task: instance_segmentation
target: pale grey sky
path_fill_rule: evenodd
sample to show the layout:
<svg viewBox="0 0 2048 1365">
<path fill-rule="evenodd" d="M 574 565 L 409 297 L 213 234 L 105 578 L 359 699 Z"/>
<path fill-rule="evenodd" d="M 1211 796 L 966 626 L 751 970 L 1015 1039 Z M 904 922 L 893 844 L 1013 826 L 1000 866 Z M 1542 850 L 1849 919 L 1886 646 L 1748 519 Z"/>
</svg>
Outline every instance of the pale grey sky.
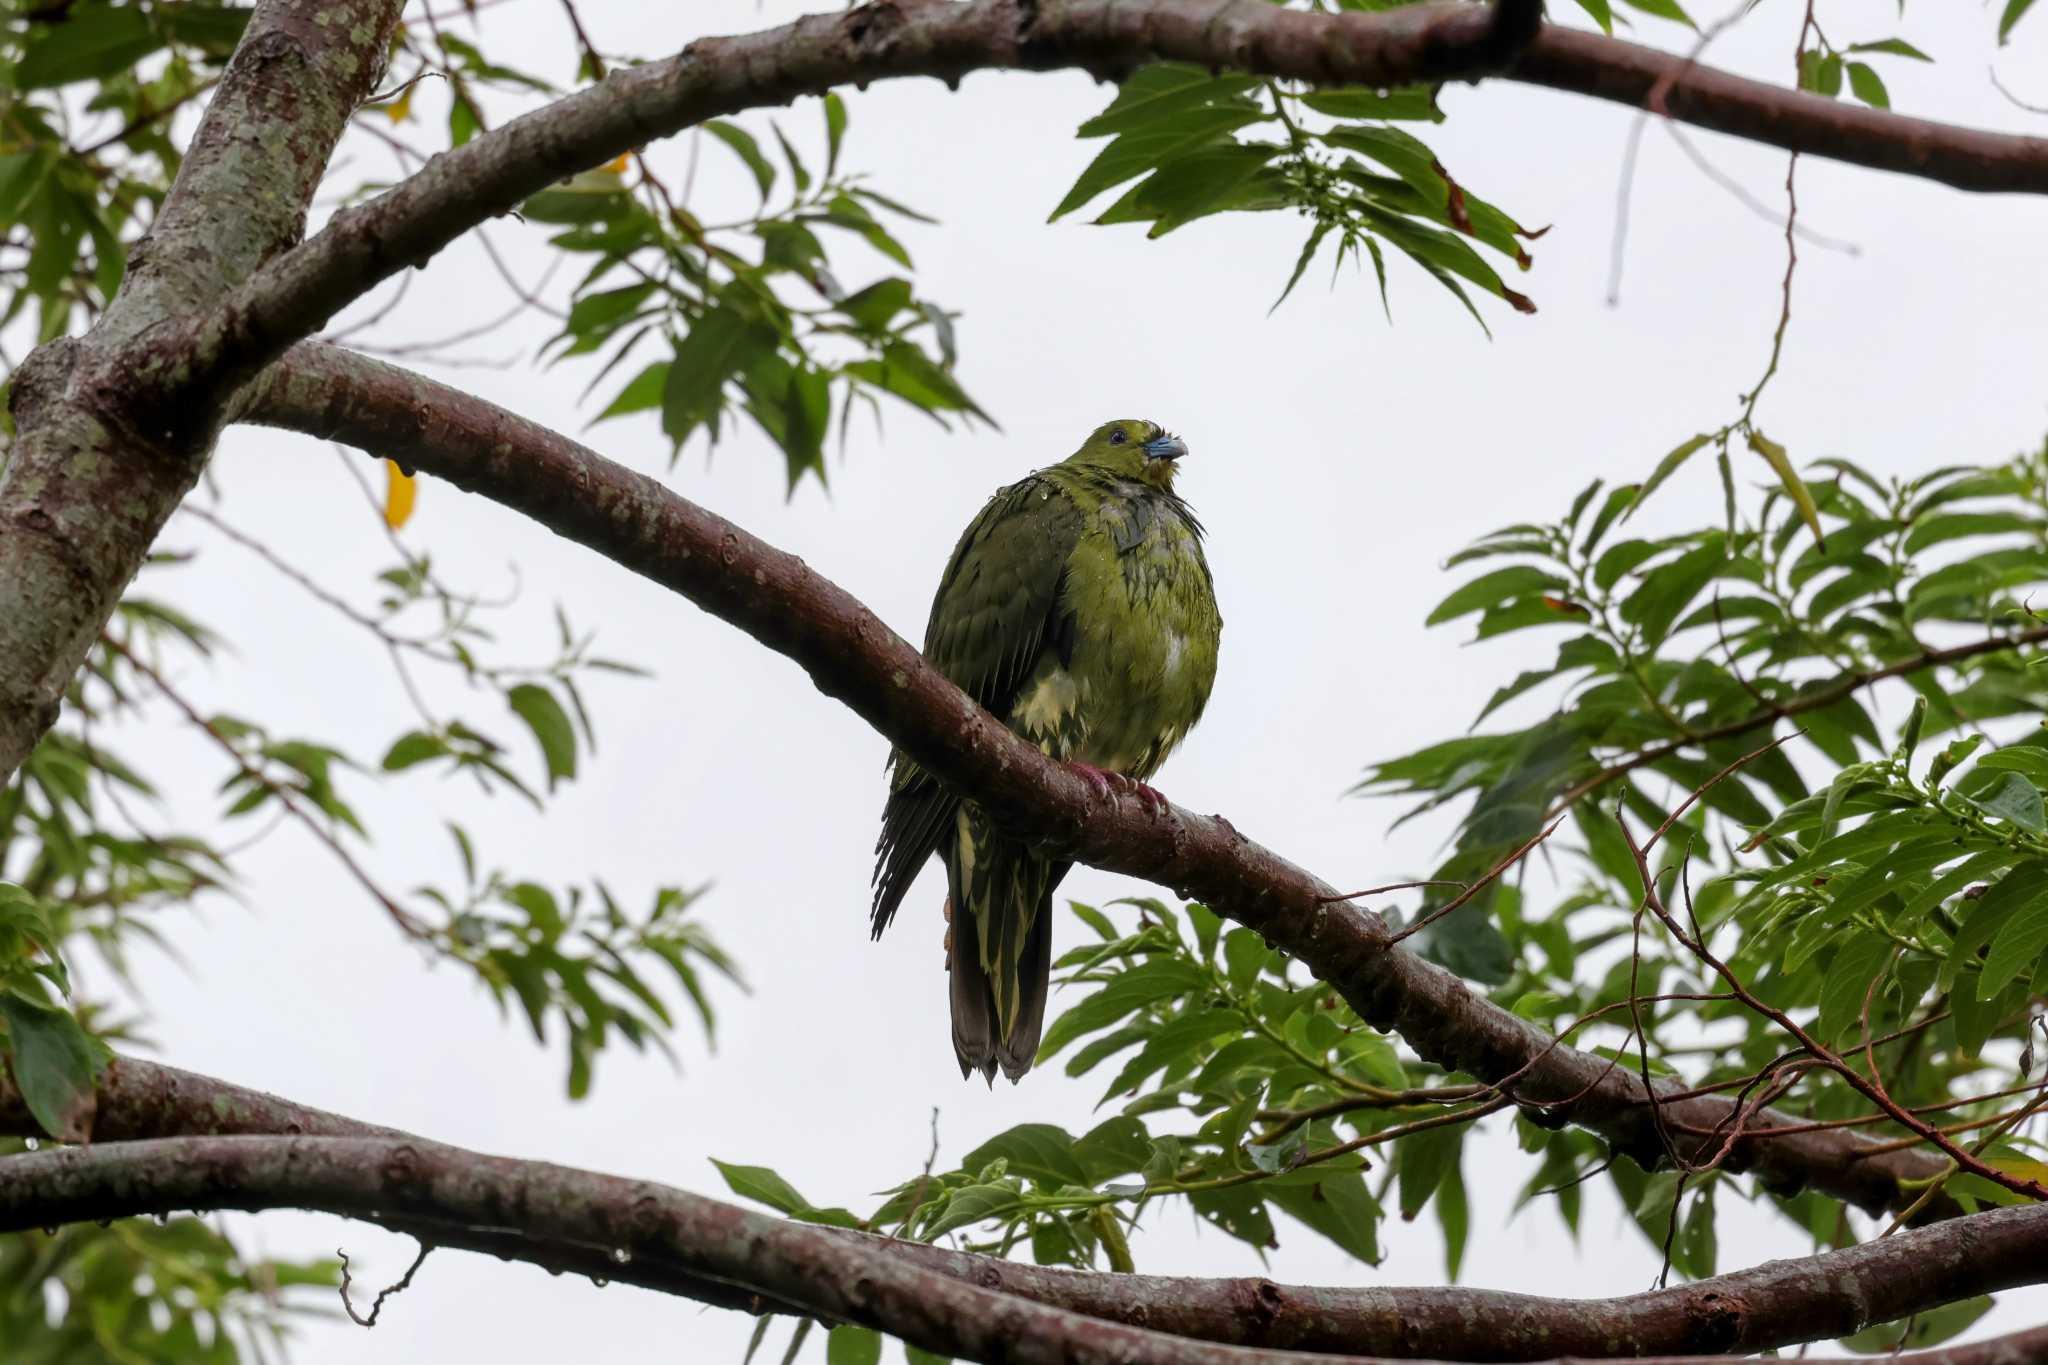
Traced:
<svg viewBox="0 0 2048 1365">
<path fill-rule="evenodd" d="M 1487 302 L 1491 342 L 1433 282 L 1396 263 L 1389 326 L 1369 275 L 1316 273 L 1269 319 L 1306 225 L 1278 214 L 1210 219 L 1164 239 L 1044 219 L 1097 147 L 1071 134 L 1111 93 L 1079 75 L 976 75 L 956 95 L 927 80 L 851 92 L 847 162 L 944 223 L 905 229 L 921 292 L 960 311 L 961 378 L 1004 430 L 953 436 L 902 410 L 880 438 L 861 420 L 827 495 L 811 484 L 785 503 L 780 458 L 745 427 L 709 461 L 693 446 L 670 476 L 673 487 L 808 560 L 915 639 L 952 540 L 993 487 L 1063 455 L 1101 419 L 1148 416 L 1184 433 L 1191 448 L 1181 487 L 1204 518 L 1227 631 L 1213 705 L 1157 784 L 1340 883 L 1370 885 L 1426 871 L 1444 823 L 1386 831 L 1396 807 L 1342 799 L 1364 761 L 1462 732 L 1490 691 L 1549 643 L 1461 645 L 1469 629 L 1423 630 L 1423 615 L 1458 578 L 1437 566 L 1471 537 L 1508 521 L 1553 515 L 1592 477 L 1634 478 L 1685 435 L 1723 421 L 1762 366 L 1778 307 L 1782 234 L 1700 175 L 1660 130 L 1643 140 L 1619 308 L 1605 301 L 1626 109 L 1501 83 L 1445 91 L 1450 121 L 1427 136 L 1461 181 L 1530 225 L 1553 224 L 1519 286 L 1542 306 L 1530 319 Z M 319 847 L 289 831 L 248 855 L 247 905 L 176 926 L 190 972 L 144 957 L 155 1035 L 168 1061 L 451 1142 L 723 1192 L 708 1156 L 773 1165 L 816 1202 L 854 1204 L 917 1170 L 937 1106 L 945 1160 L 1027 1118 L 1086 1126 L 1100 1084 L 1035 1072 L 1021 1088 L 960 1083 L 947 1038 L 937 877 L 917 888 L 886 940 L 868 942 L 864 910 L 886 745 L 788 663 L 677 599 L 491 505 L 428 482 L 406 537 L 457 580 L 494 588 L 517 562 L 537 640 L 556 598 L 611 651 L 659 674 L 598 689 L 600 758 L 544 819 L 421 776 L 370 807 L 379 873 L 398 887 L 455 875 L 442 817 L 481 828 L 486 860 L 561 882 L 601 876 L 636 902 L 658 884 L 716 882 L 700 912 L 745 967 L 754 994 L 722 991 L 718 1056 L 683 1029 L 684 1069 L 608 1051 L 589 1102 L 564 1101 L 560 1048 L 539 1049 L 459 972 L 427 970 Z M 1784 367 L 1759 416 L 1797 458 L 1844 454 L 1884 473 L 2007 456 L 2047 429 L 2048 204 L 1977 197 L 1807 158 L 1799 169 L 1802 220 L 1860 253 L 1804 248 Z M 338 1322 L 308 1329 L 297 1353 L 309 1365 L 497 1360 L 736 1361 L 752 1322 L 652 1295 L 441 1252 L 372 1333 Z M 209 552 L 166 584 L 235 639 L 236 657 L 181 676 L 201 702 L 335 740 L 371 761 L 409 713 L 373 642 L 187 518 L 166 539 Z M 356 588 L 392 557 L 328 448 L 276 432 L 236 430 L 216 464 L 227 515 L 330 583 Z M 1600 1184 L 1576 1248 L 1547 1207 L 1501 1223 L 1526 1170 L 1497 1138 L 1497 1160 L 1468 1162 L 1475 1204 L 1467 1283 L 1587 1296 L 1647 1288 L 1656 1262 Z M 2048 102 L 2048 19 L 1995 53 L 1989 10 L 1914 6 L 1901 30 L 1942 61 L 1882 66 L 1901 108 L 1988 127 L 2029 126 L 1983 79 L 1990 60 L 2020 92 Z M 658 6 L 587 0 L 584 13 L 605 48 L 665 54 L 697 34 L 754 29 L 803 12 L 795 3 Z M 1284 1280 L 1398 1284 L 1441 1280 L 1434 1223 L 1385 1227 L 1386 1264 L 1372 1271 L 1295 1227 L 1264 1271 Z M 433 261 L 385 336 L 435 335 L 500 309 L 503 290 L 471 240 Z M 365 1284 L 396 1277 L 411 1244 L 340 1220 L 275 1214 L 248 1231 L 271 1248 L 354 1254 Z M 519 366 L 445 376 L 562 430 L 581 430 L 583 371 Z M 1169 1208 L 1135 1249 L 1148 1272 L 1257 1273 L 1250 1252 Z M 566 79 L 572 56 L 557 9 L 531 0 L 486 11 L 490 50 Z M 1775 80 L 1788 68 L 1798 6 L 1775 3 L 1716 43 L 1713 61 Z M 1805 1249 L 1788 1225 L 1722 1200 L 1724 1269 Z M 1699 146 L 1769 205 L 1782 201 L 1783 156 L 1698 133 Z M 591 441 L 614 458 L 659 473 L 667 447 L 650 418 L 599 426 Z M 749 209 L 754 194 L 717 147 L 704 149 L 703 216 Z M 1892 8 L 1828 4 L 1820 14 L 1839 41 L 1888 35 Z M 219 780 L 215 756 L 173 731 L 132 743 L 190 761 L 195 794 Z M 1096 902 L 1150 888 L 1082 868 L 1063 891 Z M 550 330 L 531 318 L 468 352 L 528 355 Z M 502 223 L 494 237 L 531 271 L 544 261 L 538 233 Z M 1663 494 L 1669 505 L 1720 498 L 1704 464 Z M 818 106 L 807 100 L 776 117 L 814 146 Z M 386 172 L 381 150 L 358 139 L 350 174 Z M 849 252 L 840 278 L 855 287 L 882 268 Z M 1680 31 L 1646 23 L 1643 38 L 1682 47 Z M 652 153 L 677 171 L 682 142 Z"/>
</svg>

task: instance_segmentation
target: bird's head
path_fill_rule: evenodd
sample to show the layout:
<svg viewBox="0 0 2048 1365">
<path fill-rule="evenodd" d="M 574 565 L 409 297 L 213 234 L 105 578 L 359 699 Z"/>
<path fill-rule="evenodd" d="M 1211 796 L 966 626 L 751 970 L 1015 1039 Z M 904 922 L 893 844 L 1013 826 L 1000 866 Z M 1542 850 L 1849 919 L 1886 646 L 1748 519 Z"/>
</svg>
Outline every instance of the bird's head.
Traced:
<svg viewBox="0 0 2048 1365">
<path fill-rule="evenodd" d="M 1067 463 L 1104 469 L 1167 490 L 1171 488 L 1178 460 L 1188 452 L 1184 442 L 1152 421 L 1125 419 L 1105 423 L 1094 431 Z"/>
</svg>

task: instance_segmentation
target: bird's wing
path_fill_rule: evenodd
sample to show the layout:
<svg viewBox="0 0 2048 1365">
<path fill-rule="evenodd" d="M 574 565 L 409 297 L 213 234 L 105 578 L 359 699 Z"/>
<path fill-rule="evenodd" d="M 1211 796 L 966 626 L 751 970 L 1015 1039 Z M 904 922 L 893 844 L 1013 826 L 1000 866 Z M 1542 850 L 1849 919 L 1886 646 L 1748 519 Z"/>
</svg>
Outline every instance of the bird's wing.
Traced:
<svg viewBox="0 0 2048 1365">
<path fill-rule="evenodd" d="M 1082 531 L 1082 511 L 1055 483 L 1034 475 L 999 491 L 964 532 L 941 579 L 928 624 L 924 652 L 930 662 L 983 706 L 1005 719 L 1045 647 L 1064 648 L 1061 603 L 1065 567 Z M 872 916 L 874 933 L 881 934 L 921 867 L 955 823 L 958 799 L 900 752 L 892 755 L 894 774 L 878 843 Z"/>
</svg>

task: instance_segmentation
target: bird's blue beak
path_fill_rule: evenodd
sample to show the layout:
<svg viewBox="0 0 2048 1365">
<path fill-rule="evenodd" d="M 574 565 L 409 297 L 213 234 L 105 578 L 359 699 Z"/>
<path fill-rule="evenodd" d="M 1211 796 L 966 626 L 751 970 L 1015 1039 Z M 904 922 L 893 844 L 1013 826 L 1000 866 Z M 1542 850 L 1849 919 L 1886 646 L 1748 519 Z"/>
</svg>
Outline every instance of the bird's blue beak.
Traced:
<svg viewBox="0 0 2048 1365">
<path fill-rule="evenodd" d="M 1143 448 L 1148 460 L 1175 460 L 1186 455 L 1188 448 L 1181 438 L 1171 435 L 1162 435 L 1145 443 Z"/>
</svg>

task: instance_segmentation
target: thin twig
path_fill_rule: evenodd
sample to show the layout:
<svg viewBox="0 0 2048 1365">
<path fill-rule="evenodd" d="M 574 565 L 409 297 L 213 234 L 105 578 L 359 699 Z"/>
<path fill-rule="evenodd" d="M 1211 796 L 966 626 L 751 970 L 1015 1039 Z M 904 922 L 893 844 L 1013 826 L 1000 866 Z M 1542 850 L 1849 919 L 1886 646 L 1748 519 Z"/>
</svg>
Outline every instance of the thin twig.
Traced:
<svg viewBox="0 0 2048 1365">
<path fill-rule="evenodd" d="M 1551 835 L 1563 821 L 1561 817 L 1539 833 L 1532 836 L 1449 903 L 1415 921 L 1389 938 L 1389 946 L 1396 945 L 1426 927 L 1444 918 L 1469 902 Z"/>
<path fill-rule="evenodd" d="M 332 852 L 357 883 L 383 908 L 392 921 L 408 936 L 427 944 L 434 940 L 426 927 L 383 890 L 331 831 L 301 806 L 288 787 L 275 781 L 250 763 L 237 744 L 199 711 L 152 666 L 111 635 L 103 634 L 102 641 L 142 675 L 195 726 L 227 754 L 244 777 L 268 791 Z"/>
<path fill-rule="evenodd" d="M 1871 684 L 1992 653 L 2017 649 L 2048 640 L 2048 626 L 2043 626 L 1939 650 L 1930 650 L 1880 668 L 1842 674 L 1825 686 L 1792 701 L 1771 705 L 1741 718 L 1701 730 L 1691 736 L 1651 746 L 1608 766 L 1566 789 L 1553 804 L 1547 815 L 1557 816 L 1590 793 L 1635 770 L 1690 748 L 1749 733 L 1781 720 L 1832 706 Z"/>
<path fill-rule="evenodd" d="M 341 1264 L 341 1280 L 339 1294 L 345 1310 L 350 1319 L 366 1329 L 375 1327 L 385 1300 L 409 1288 L 416 1273 L 432 1249 L 432 1243 L 421 1241 L 416 1257 L 400 1279 L 377 1293 L 367 1316 L 359 1315 L 353 1305 L 349 1292 L 352 1283 L 349 1268 L 349 1258 L 345 1250 L 337 1249 L 336 1254 Z"/>
</svg>

